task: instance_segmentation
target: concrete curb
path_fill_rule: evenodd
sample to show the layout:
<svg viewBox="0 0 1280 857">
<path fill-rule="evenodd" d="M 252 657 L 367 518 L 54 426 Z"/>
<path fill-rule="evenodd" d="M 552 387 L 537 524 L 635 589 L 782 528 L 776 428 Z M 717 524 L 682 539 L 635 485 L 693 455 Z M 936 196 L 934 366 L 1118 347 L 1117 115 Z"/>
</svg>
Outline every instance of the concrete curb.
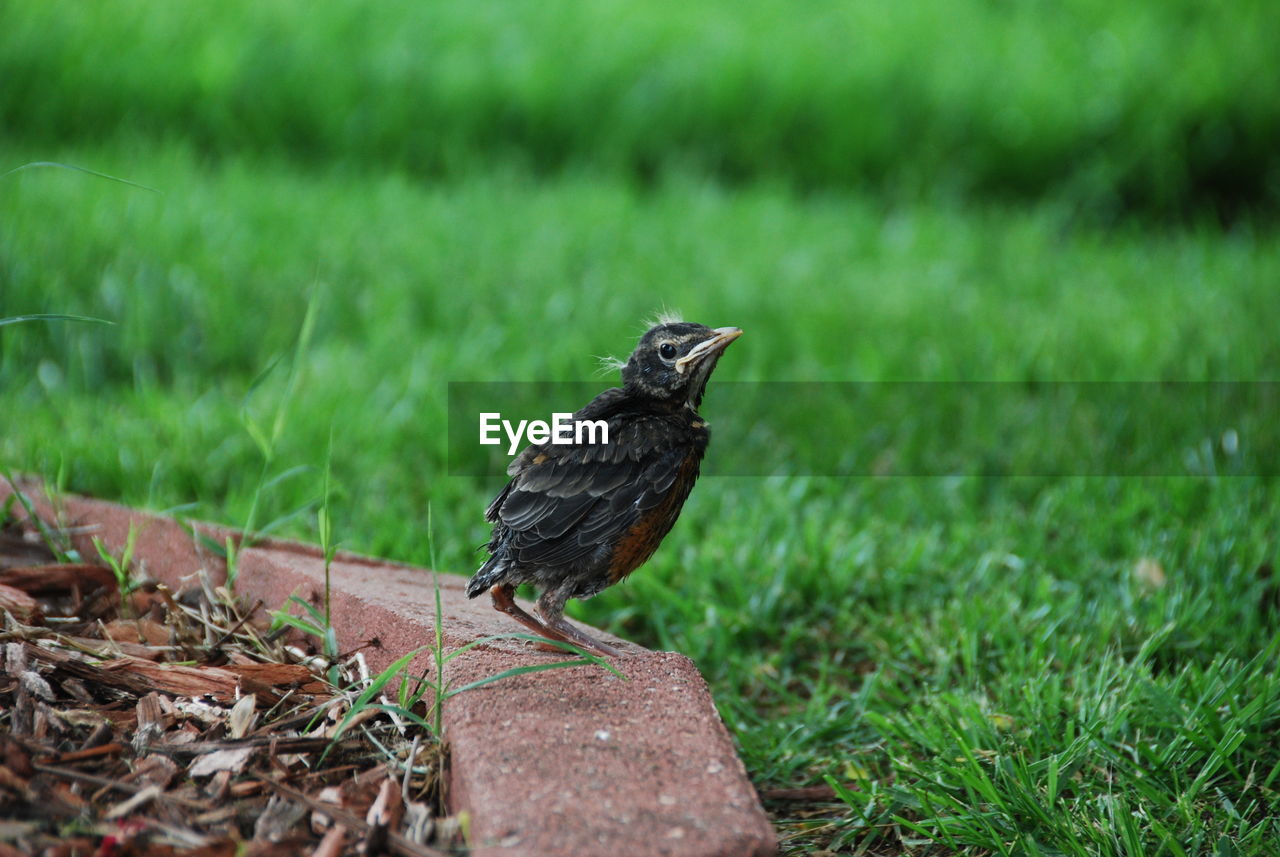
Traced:
<svg viewBox="0 0 1280 857">
<path fill-rule="evenodd" d="M 445 734 L 450 747 L 449 802 L 454 812 L 467 810 L 477 857 L 765 857 L 776 853 L 776 838 L 696 666 L 681 654 L 652 652 L 600 633 L 627 653 L 614 661 L 626 681 L 593 667 L 558 669 L 514 677 L 452 697 L 444 707 Z M 435 640 L 435 580 L 439 580 L 447 651 L 484 636 L 524 630 L 490 608 L 486 599 L 467 600 L 464 578 L 342 553 L 331 566 L 333 621 L 344 649 L 378 641 L 364 652 L 371 669 L 380 671 L 404 653 Z M 71 496 L 59 499 L 67 526 L 94 526 L 74 539 L 85 557 L 97 556 L 90 542 L 95 534 L 115 554 L 123 548 L 131 525 L 136 526 L 135 558 L 147 575 L 177 590 L 202 566 L 218 581 L 225 573 L 222 561 L 200 550 L 182 523 L 109 503 Z M 241 554 L 238 591 L 275 609 L 292 593 L 317 602 L 323 591 L 323 559 L 318 547 L 270 540 Z M 445 678 L 454 688 L 520 665 L 559 659 L 516 639 L 486 643 L 449 661 Z M 53 507 L 39 491 L 23 485 L 41 515 L 53 520 Z M 193 526 L 221 543 L 233 530 L 200 523 Z M 432 662 L 426 652 L 413 663 L 423 670 Z M 12 491 L 0 483 L 0 503 Z"/>
</svg>

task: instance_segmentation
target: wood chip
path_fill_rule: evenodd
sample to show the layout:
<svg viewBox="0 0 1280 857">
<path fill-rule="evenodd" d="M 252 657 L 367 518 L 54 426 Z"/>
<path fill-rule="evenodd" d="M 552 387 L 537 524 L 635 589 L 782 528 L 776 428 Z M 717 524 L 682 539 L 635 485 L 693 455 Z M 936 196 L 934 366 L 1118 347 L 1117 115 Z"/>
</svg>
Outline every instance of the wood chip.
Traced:
<svg viewBox="0 0 1280 857">
<path fill-rule="evenodd" d="M 136 704 L 137 728 L 132 739 L 133 746 L 139 752 L 144 752 L 148 746 L 157 741 L 174 722 L 173 716 L 166 713 L 159 694 L 154 692 L 141 697 Z"/>
<path fill-rule="evenodd" d="M 19 621 L 25 624 L 34 625 L 43 624 L 44 618 L 38 602 L 31 596 L 22 590 L 8 585 L 0 584 L 0 616 L 5 612 L 10 613 Z"/>
<path fill-rule="evenodd" d="M 111 742 L 113 730 L 109 722 L 91 712 L 78 709 L 73 709 L 62 712 L 64 717 L 70 724 L 82 726 L 91 726 L 92 730 L 88 737 L 82 742 L 79 749 L 83 751 L 92 749 Z"/>
<path fill-rule="evenodd" d="M 32 670 L 27 670 L 18 677 L 21 688 L 20 692 L 24 691 L 41 700 L 50 701 L 56 698 L 48 682 L 38 673 Z"/>
<path fill-rule="evenodd" d="M 4 673 L 15 678 L 28 669 L 28 654 L 25 643 L 18 642 L 10 642 L 5 644 L 3 652 Z"/>
<path fill-rule="evenodd" d="M 61 684 L 62 689 L 69 695 L 81 703 L 90 703 L 94 701 L 93 697 L 81 680 L 74 678 L 67 678 Z"/>
<path fill-rule="evenodd" d="M 179 774 L 180 768 L 171 758 L 158 754 L 152 754 L 138 761 L 133 771 L 127 776 L 123 778 L 123 782 L 135 782 L 146 785 L 155 785 L 166 789 Z"/>
<path fill-rule="evenodd" d="M 129 674 L 132 686 L 143 685 L 149 690 L 158 690 L 180 696 L 197 697 L 211 697 L 221 702 L 234 702 L 243 690 L 260 694 L 268 704 L 276 704 L 283 694 L 275 688 L 286 689 L 296 685 L 307 694 L 326 694 L 329 686 L 315 678 L 307 668 L 300 665 L 274 664 L 199 666 L 151 662 L 137 658 L 127 657 L 106 662 L 100 665 L 107 677 L 116 678 Z"/>
<path fill-rule="evenodd" d="M 107 820 L 120 818 L 130 814 L 138 808 L 151 802 L 161 795 L 163 791 L 159 786 L 153 785 L 143 789 L 131 797 L 111 808 L 103 817 Z"/>
<path fill-rule="evenodd" d="M 241 739 L 252 729 L 256 719 L 256 694 L 248 694 L 240 699 L 232 708 L 228 716 L 228 731 L 231 739 Z"/>
<path fill-rule="evenodd" d="M 0 570 L 0 584 L 18 589 L 30 595 L 52 594 L 70 591 L 74 586 L 84 589 L 99 588 L 115 589 L 116 583 L 113 572 L 106 567 L 88 564 L 46 564 Z"/>
<path fill-rule="evenodd" d="M 213 776 L 208 787 L 208 793 L 210 798 L 217 803 L 221 803 L 225 801 L 229 793 L 230 783 L 234 772 L 230 770 L 219 770 Z"/>
<path fill-rule="evenodd" d="M 273 794 L 268 801 L 266 808 L 254 823 L 254 841 L 279 842 L 289 836 L 294 827 L 306 814 L 306 806 L 278 795 Z"/>
<path fill-rule="evenodd" d="M 152 750 L 170 755 L 184 756 L 208 754 L 230 749 L 253 748 L 272 748 L 272 752 L 289 752 L 294 753 L 321 752 L 330 746 L 328 739 L 299 736 L 259 736 L 235 741 L 218 741 L 208 740 L 193 742 L 166 742 L 152 745 Z M 345 747 L 345 742 L 339 742 L 337 748 Z"/>
<path fill-rule="evenodd" d="M 369 826 L 365 841 L 362 846 L 362 851 L 367 854 L 378 854 L 384 850 L 390 832 L 398 830 L 404 811 L 404 806 L 398 784 L 389 777 L 382 781 L 377 797 L 366 814 L 366 822 Z"/>
<path fill-rule="evenodd" d="M 339 857 L 343 852 L 347 835 L 347 828 L 342 825 L 335 825 L 326 833 L 320 843 L 312 853 L 312 857 Z"/>
<path fill-rule="evenodd" d="M 156 646 L 167 646 L 170 641 L 170 629 L 153 620 L 143 618 L 131 620 L 114 620 L 103 625 L 102 630 L 105 638 L 111 641 Z"/>
<path fill-rule="evenodd" d="M 264 784 L 276 791 L 321 812 L 331 814 L 337 823 L 344 825 L 352 830 L 364 830 L 368 825 L 356 814 L 345 808 L 326 804 L 286 784 L 270 780 L 264 780 Z M 404 836 L 393 833 L 388 836 L 387 852 L 404 857 L 446 857 L 445 852 L 409 841 Z"/>
<path fill-rule="evenodd" d="M 247 746 L 231 749 L 222 749 L 199 756 L 189 769 L 188 774 L 193 777 L 209 776 L 222 771 L 237 773 L 241 772 L 255 751 L 256 747 Z"/>
<path fill-rule="evenodd" d="M 333 819 L 320 805 L 329 804 L 336 806 L 342 806 L 342 792 L 338 786 L 326 786 L 315 796 L 310 821 L 313 832 L 319 834 L 330 828 L 333 824 Z"/>
<path fill-rule="evenodd" d="M 117 741 L 84 749 L 64 753 L 45 759 L 41 759 L 42 763 L 55 764 L 62 764 L 121 754 L 124 750 L 124 746 Z"/>
<path fill-rule="evenodd" d="M 19 775 L 6 766 L 0 764 L 0 793 L 7 792 L 19 794 L 24 800 L 33 801 L 35 795 L 31 792 L 28 779 Z"/>
</svg>

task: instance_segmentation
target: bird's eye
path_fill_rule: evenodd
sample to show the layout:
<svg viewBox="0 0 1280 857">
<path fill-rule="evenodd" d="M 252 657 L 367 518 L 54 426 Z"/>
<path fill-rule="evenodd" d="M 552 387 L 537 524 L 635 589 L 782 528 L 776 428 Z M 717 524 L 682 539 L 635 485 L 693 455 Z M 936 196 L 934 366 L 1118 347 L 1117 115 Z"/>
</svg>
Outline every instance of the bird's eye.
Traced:
<svg viewBox="0 0 1280 857">
<path fill-rule="evenodd" d="M 670 342 L 663 342 L 659 348 L 659 355 L 665 360 L 671 360 L 676 356 L 677 352 L 675 345 Z"/>
</svg>

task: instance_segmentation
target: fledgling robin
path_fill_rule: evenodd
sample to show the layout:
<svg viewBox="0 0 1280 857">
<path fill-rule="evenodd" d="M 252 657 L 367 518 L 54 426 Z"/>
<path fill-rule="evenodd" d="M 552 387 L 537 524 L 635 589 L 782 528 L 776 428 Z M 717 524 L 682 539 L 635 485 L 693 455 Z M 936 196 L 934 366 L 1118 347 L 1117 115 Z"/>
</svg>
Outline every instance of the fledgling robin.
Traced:
<svg viewBox="0 0 1280 857">
<path fill-rule="evenodd" d="M 699 474 L 700 463 L 709 442 L 709 427 L 697 412 L 709 378 L 725 348 L 742 333 L 737 327 L 713 329 L 696 323 L 659 323 L 645 333 L 621 371 L 623 386 L 604 391 L 574 415 L 574 420 L 605 420 L 608 426 L 608 443 L 539 444 L 526 447 L 507 467 L 511 479 L 486 510 L 486 519 L 494 524 L 488 548 L 491 555 L 470 580 L 466 592 L 471 599 L 488 590 L 496 607 L 540 635 L 609 656 L 620 652 L 574 627 L 562 615 L 568 598 L 586 599 L 629 575 L 652 555 L 675 522 Z M 536 603 L 540 620 L 520 608 L 512 598 L 516 585 L 531 582 L 541 590 Z"/>
</svg>

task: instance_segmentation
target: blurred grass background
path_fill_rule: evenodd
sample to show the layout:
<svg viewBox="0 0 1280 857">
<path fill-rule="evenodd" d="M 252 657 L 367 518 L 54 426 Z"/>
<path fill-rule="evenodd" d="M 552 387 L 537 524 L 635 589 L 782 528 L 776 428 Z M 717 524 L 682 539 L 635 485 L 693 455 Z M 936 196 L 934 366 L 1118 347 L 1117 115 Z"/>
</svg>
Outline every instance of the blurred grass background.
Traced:
<svg viewBox="0 0 1280 857">
<path fill-rule="evenodd" d="M 115 327 L 28 323 L 0 328 L 0 465 L 43 474 L 66 489 L 243 524 L 262 463 L 242 417 L 269 418 L 284 392 L 281 370 L 245 401 L 257 374 L 292 347 L 311 299 L 317 322 L 272 473 L 293 473 L 264 496 L 264 516 L 288 535 L 314 539 L 314 510 L 331 429 L 337 534 L 346 548 L 426 564 L 429 504 L 442 568 L 467 574 L 480 562 L 484 506 L 500 482 L 448 475 L 445 438 L 449 381 L 596 381 L 594 355 L 624 355 L 656 309 L 678 306 L 689 319 L 747 330 L 722 361 L 716 381 L 1276 381 L 1280 322 L 1280 97 L 1274 4 L 1040 2 L 565 4 L 223 3 L 213 6 L 48 2 L 0 4 L 0 172 L 35 160 L 75 164 L 142 183 L 158 193 L 65 170 L 35 167 L 0 178 L 0 317 L 53 311 L 109 318 Z M 761 787 L 855 782 L 845 800 L 814 806 L 771 805 L 789 851 L 1000 854 L 1268 854 L 1280 833 L 1276 582 L 1278 505 L 1275 476 L 1216 467 L 1226 452 L 1207 429 L 1175 443 L 1208 450 L 1177 477 L 706 478 L 663 548 L 633 579 L 574 609 L 586 620 L 696 658 Z M 735 424 L 713 380 L 704 410 L 715 426 L 711 459 L 760 427 Z M 898 429 L 873 407 L 832 419 L 891 441 Z M 965 438 L 1034 455 L 1044 436 Z M 932 452 L 944 458 L 957 439 L 937 432 Z"/>
<path fill-rule="evenodd" d="M 643 184 L 670 169 L 689 170 L 731 183 L 773 180 L 804 190 L 859 189 L 893 196 L 1038 198 L 1054 192 L 1100 217 L 1136 210 L 1159 216 L 1192 214 L 1206 206 L 1230 213 L 1280 200 L 1280 81 L 1275 73 L 1275 8 L 1268 0 L 1138 2 L 961 2 L 937 0 L 900 4 L 713 0 L 682 4 L 496 2 L 482 5 L 399 3 L 327 3 L 322 15 L 300 2 L 220 3 L 197 14 L 138 1 L 97 4 L 55 1 L 7 6 L 0 58 L 0 120 L 26 137 L 47 141 L 126 134 L 188 139 L 204 154 L 270 153 L 308 164 L 346 163 L 431 177 L 488 171 L 495 160 L 510 160 L 540 175 L 592 166 Z"/>
</svg>

